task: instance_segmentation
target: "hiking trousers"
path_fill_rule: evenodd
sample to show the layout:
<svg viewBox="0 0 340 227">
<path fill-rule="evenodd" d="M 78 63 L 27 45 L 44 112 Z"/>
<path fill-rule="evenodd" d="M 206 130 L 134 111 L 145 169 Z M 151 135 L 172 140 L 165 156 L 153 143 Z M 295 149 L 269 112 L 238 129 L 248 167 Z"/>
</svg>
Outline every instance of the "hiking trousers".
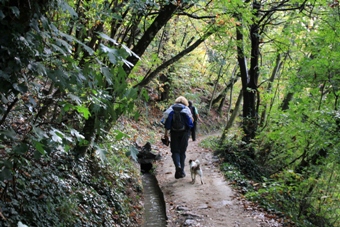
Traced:
<svg viewBox="0 0 340 227">
<path fill-rule="evenodd" d="M 188 131 L 181 132 L 177 132 L 171 131 L 171 136 L 170 134 L 171 140 L 171 144 L 170 142 L 172 157 L 175 167 L 181 167 L 181 168 L 184 174 L 185 159 L 186 157 L 186 150 L 188 145 L 188 141 L 190 136 L 190 130 L 186 130 Z"/>
<path fill-rule="evenodd" d="M 193 142 L 194 141 L 196 140 L 196 136 L 197 126 L 197 122 L 195 121 L 194 120 L 193 127 L 191 130 L 191 134 Z"/>
</svg>

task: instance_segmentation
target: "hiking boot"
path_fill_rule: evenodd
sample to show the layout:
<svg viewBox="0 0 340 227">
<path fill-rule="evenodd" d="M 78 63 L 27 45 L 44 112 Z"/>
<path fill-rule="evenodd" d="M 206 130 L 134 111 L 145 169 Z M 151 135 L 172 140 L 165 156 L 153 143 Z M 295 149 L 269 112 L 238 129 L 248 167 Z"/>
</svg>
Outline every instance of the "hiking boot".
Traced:
<svg viewBox="0 0 340 227">
<path fill-rule="evenodd" d="M 186 175 L 184 171 L 182 173 L 182 177 L 180 178 L 184 178 Z"/>
<path fill-rule="evenodd" d="M 181 167 L 176 167 L 175 178 L 177 179 L 182 178 L 182 171 Z"/>
</svg>

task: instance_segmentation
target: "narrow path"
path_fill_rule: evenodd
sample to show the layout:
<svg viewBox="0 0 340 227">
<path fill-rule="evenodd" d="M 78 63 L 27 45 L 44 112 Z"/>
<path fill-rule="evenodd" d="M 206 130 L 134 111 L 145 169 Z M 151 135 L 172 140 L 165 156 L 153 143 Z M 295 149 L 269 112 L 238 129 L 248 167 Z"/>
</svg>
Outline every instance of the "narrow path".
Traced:
<svg viewBox="0 0 340 227">
<path fill-rule="evenodd" d="M 218 159 L 214 157 L 212 151 L 199 146 L 200 140 L 192 142 L 190 138 L 187 152 L 186 165 L 185 167 L 186 177 L 181 179 L 174 179 L 175 169 L 171 157 L 170 148 L 160 144 L 160 148 L 162 159 L 157 163 L 156 172 L 157 179 L 165 198 L 168 221 L 167 222 L 167 227 L 193 226 L 216 227 L 252 227 L 261 226 L 265 227 L 274 226 L 280 226 L 277 222 L 266 217 L 266 215 L 257 209 L 252 210 L 248 208 L 245 209 L 244 202 L 230 187 L 219 169 Z M 204 182 L 203 186 L 196 178 L 196 183 L 192 185 L 188 162 L 191 159 L 200 159 L 204 177 Z"/>
</svg>

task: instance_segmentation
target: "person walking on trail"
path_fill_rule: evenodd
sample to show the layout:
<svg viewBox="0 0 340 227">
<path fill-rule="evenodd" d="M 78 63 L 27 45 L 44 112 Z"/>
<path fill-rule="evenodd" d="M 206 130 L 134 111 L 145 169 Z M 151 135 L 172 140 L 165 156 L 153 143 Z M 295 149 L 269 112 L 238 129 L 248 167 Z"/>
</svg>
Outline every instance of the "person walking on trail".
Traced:
<svg viewBox="0 0 340 227">
<path fill-rule="evenodd" d="M 197 125 L 197 121 L 200 120 L 200 122 L 203 122 L 199 115 L 197 108 L 193 106 L 193 105 L 192 101 L 189 101 L 189 108 L 192 114 L 194 120 L 193 124 L 193 128 L 191 130 L 192 141 L 195 141 L 196 139 Z"/>
<path fill-rule="evenodd" d="M 186 152 L 190 135 L 190 131 L 193 126 L 193 120 L 191 112 L 188 106 L 188 102 L 186 98 L 182 96 L 180 96 L 175 100 L 175 104 L 168 108 L 163 114 L 163 118 L 165 130 L 164 138 L 168 138 L 168 134 L 170 130 L 170 148 L 172 155 L 173 162 L 175 166 L 175 178 L 177 179 L 185 177 L 186 175 L 184 171 Z"/>
</svg>

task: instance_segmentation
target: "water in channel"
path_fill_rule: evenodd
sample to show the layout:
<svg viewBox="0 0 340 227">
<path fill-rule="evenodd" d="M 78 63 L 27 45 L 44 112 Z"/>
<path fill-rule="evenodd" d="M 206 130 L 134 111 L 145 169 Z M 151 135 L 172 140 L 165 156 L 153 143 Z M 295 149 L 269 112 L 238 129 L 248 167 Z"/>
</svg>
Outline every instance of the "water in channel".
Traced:
<svg viewBox="0 0 340 227">
<path fill-rule="evenodd" d="M 166 209 L 163 194 L 160 188 L 159 187 L 156 177 L 152 174 L 148 173 L 144 173 L 142 177 L 144 192 L 144 218 L 142 227 L 166 227 Z"/>
</svg>

